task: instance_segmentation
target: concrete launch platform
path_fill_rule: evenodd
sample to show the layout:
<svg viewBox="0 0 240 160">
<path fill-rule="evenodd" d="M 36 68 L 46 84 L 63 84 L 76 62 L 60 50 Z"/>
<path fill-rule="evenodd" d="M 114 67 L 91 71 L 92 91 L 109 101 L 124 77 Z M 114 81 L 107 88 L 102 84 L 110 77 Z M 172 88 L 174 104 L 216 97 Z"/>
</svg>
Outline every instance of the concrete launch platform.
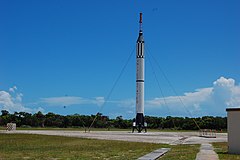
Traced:
<svg viewBox="0 0 240 160">
<path fill-rule="evenodd" d="M 157 132 L 139 133 L 135 133 L 124 131 L 93 131 L 85 133 L 86 132 L 80 131 L 60 131 L 44 130 L 38 131 L 40 130 L 17 130 L 15 131 L 0 131 L 0 133 L 10 133 L 8 134 L 14 133 L 33 134 L 50 135 L 63 136 L 74 137 L 85 138 L 96 139 L 113 140 L 128 141 L 137 142 L 158 143 L 175 145 L 180 144 L 199 144 L 217 142 L 227 142 L 227 133 L 218 133 L 216 134 L 216 138 L 209 138 L 199 137 L 199 133 L 197 132 Z"/>
</svg>

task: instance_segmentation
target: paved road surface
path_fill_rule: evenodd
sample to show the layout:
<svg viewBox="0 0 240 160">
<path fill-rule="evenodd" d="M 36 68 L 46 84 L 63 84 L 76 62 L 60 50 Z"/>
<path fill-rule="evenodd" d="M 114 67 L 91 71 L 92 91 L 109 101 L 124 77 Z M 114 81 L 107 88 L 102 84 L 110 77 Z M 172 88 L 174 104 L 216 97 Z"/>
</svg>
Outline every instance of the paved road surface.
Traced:
<svg viewBox="0 0 240 160">
<path fill-rule="evenodd" d="M 205 143 L 201 145 L 200 152 L 197 154 L 196 159 L 197 160 L 219 160 L 219 158 L 215 151 L 214 150 L 211 144 Z"/>
<path fill-rule="evenodd" d="M 198 136 L 198 132 L 159 132 L 137 133 L 133 133 L 125 131 L 91 131 L 90 133 L 86 133 L 82 131 L 67 131 L 39 130 L 23 130 L 9 131 L 5 131 L 1 130 L 0 133 L 10 133 L 8 134 L 17 133 L 32 134 L 51 135 L 64 136 L 73 137 L 86 138 L 95 139 L 116 140 L 124 141 L 141 142 L 155 143 L 172 144 L 199 144 L 217 142 L 227 142 L 227 133 L 217 133 L 217 138 L 208 138 L 200 137 Z"/>
</svg>

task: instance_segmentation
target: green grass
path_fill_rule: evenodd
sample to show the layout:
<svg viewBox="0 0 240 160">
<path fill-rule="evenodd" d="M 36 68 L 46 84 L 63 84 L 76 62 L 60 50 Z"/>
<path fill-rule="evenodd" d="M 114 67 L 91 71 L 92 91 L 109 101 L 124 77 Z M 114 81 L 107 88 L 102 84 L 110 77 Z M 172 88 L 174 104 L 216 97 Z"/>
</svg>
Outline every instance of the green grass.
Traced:
<svg viewBox="0 0 240 160">
<path fill-rule="evenodd" d="M 17 134 L 0 134 L 0 159 L 5 159 L 9 160 L 16 159 L 56 159 L 60 160 L 65 159 L 78 159 L 82 160 L 87 159 L 99 159 L 120 160 L 135 159 L 152 151 L 161 148 L 172 148 L 161 160 L 194 160 L 199 149 L 199 145 L 181 145 L 171 146 L 164 144 L 157 144 L 134 142 L 113 141 L 105 140 L 101 140 L 85 139 L 68 137 L 54 136 L 39 135 Z"/>
<path fill-rule="evenodd" d="M 161 160 L 195 160 L 196 156 L 199 151 L 200 145 L 173 145 L 175 146 L 170 146 L 171 150 L 171 151 L 166 154 L 166 155 L 161 158 L 158 159 Z"/>
<path fill-rule="evenodd" d="M 215 151 L 218 155 L 220 160 L 240 160 L 240 155 L 238 155 L 228 154 L 228 147 L 227 142 L 221 142 L 219 143 L 213 143 L 213 145 L 215 149 Z"/>
<path fill-rule="evenodd" d="M 138 143 L 115 141 L 97 140 L 76 138 L 55 136 L 36 135 L 18 134 L 0 134 L 0 158 L 7 159 L 69 159 L 135 159 L 139 157 L 139 155 L 143 155 L 161 147 L 166 145 Z"/>
</svg>

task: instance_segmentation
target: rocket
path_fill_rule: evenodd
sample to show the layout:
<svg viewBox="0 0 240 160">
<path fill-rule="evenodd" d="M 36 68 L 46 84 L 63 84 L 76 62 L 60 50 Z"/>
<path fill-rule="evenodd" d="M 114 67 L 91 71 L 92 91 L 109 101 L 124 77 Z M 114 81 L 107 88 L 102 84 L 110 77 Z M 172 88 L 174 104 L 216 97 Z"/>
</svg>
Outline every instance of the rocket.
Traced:
<svg viewBox="0 0 240 160">
<path fill-rule="evenodd" d="M 138 132 L 141 132 L 144 128 L 146 133 L 146 130 L 147 124 L 144 120 L 144 42 L 142 26 L 142 13 L 140 13 L 139 28 L 139 33 L 136 45 L 136 117 L 134 121 L 133 119 L 133 133 L 135 128 Z"/>
</svg>

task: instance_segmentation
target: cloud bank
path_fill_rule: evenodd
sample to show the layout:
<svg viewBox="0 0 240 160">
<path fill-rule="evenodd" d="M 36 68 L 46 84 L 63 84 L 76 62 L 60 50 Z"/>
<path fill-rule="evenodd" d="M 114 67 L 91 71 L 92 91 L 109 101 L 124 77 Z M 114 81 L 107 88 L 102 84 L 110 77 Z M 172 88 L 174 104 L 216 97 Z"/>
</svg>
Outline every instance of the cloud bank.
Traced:
<svg viewBox="0 0 240 160">
<path fill-rule="evenodd" d="M 146 107 L 150 109 L 158 110 L 159 111 L 165 107 L 169 109 L 172 114 L 177 115 L 175 114 L 190 116 L 191 113 L 193 116 L 214 115 L 225 115 L 226 111 L 224 110 L 228 107 L 240 107 L 240 86 L 235 84 L 235 80 L 231 78 L 220 77 L 220 78 L 213 82 L 213 86 L 208 88 L 204 88 L 196 89 L 195 91 L 186 93 L 182 96 L 173 96 L 165 97 L 166 104 L 164 101 L 164 98 L 155 98 L 151 100 L 146 100 Z M 182 99 L 183 105 L 181 102 Z"/>
<path fill-rule="evenodd" d="M 34 113 L 38 111 L 44 111 L 41 107 L 37 108 L 30 108 L 26 107 L 22 104 L 22 100 L 23 94 L 17 92 L 17 88 L 18 87 L 14 86 L 10 88 L 9 87 L 9 92 L 5 91 L 0 91 L 0 110 L 6 110 L 10 112 L 10 113 L 17 112 L 23 112 Z"/>
<path fill-rule="evenodd" d="M 45 98 L 41 98 L 40 101 L 42 103 L 44 103 L 51 106 L 67 106 L 74 105 L 93 104 L 99 106 L 101 106 L 105 101 L 104 97 L 96 97 L 91 99 L 87 98 L 72 96 L 66 96 L 64 97 L 55 97 Z"/>
</svg>

